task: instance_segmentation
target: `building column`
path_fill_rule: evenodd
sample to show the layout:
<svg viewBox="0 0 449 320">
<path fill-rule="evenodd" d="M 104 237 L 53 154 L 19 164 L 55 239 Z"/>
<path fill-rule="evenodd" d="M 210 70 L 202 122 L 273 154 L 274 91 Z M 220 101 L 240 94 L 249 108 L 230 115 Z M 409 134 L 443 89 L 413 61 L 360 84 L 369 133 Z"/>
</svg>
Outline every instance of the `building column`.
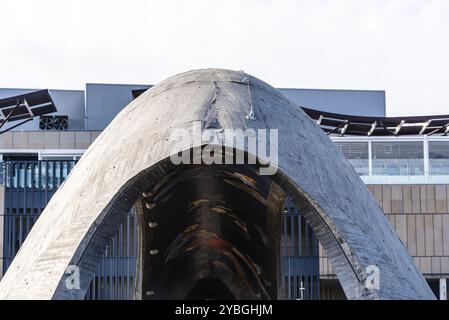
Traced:
<svg viewBox="0 0 449 320">
<path fill-rule="evenodd" d="M 439 285 L 440 291 L 440 300 L 447 300 L 447 279 L 440 279 L 440 287 Z"/>
</svg>

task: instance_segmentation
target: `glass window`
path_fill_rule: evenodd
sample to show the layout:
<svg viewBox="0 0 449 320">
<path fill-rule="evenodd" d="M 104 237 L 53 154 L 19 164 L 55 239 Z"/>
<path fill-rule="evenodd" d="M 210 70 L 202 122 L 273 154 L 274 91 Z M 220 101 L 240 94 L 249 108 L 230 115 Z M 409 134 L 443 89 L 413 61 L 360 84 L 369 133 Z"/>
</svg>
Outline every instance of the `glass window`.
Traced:
<svg viewBox="0 0 449 320">
<path fill-rule="evenodd" d="M 373 171 L 373 175 L 403 176 L 406 175 L 414 176 L 419 175 L 424 175 L 424 157 L 423 142 L 417 141 L 394 141 L 390 142 L 372 142 Z"/>
<path fill-rule="evenodd" d="M 47 189 L 46 184 L 47 186 L 47 164 L 45 161 L 41 161 L 40 164 L 40 178 L 41 188 L 43 189 Z"/>
<path fill-rule="evenodd" d="M 369 175 L 369 162 L 368 158 L 369 154 L 368 149 L 368 142 L 340 142 L 336 141 L 335 144 L 341 151 L 359 175 Z"/>
<path fill-rule="evenodd" d="M 30 163 L 26 163 L 26 169 L 25 167 L 26 173 L 26 179 L 25 177 L 26 182 L 26 186 L 27 188 L 31 188 L 32 186 L 33 173 L 32 170 L 32 164 Z"/>
<path fill-rule="evenodd" d="M 429 141 L 429 153 L 430 171 L 430 175 L 449 175 L 449 141 Z"/>
<path fill-rule="evenodd" d="M 49 189 L 53 189 L 54 185 L 55 172 L 54 169 L 54 162 L 50 161 L 47 161 L 47 184 Z"/>
</svg>

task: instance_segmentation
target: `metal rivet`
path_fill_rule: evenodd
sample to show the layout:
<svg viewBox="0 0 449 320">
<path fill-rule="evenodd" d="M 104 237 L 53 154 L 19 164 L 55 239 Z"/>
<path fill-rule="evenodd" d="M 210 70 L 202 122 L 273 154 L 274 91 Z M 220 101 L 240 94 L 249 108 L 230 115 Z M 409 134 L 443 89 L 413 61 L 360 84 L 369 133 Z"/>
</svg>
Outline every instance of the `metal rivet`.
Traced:
<svg viewBox="0 0 449 320">
<path fill-rule="evenodd" d="M 158 223 L 156 222 L 149 222 L 149 226 L 150 228 L 154 228 L 158 226 Z"/>
<path fill-rule="evenodd" d="M 150 191 L 146 191 L 148 192 L 143 192 L 142 195 L 143 197 L 147 198 L 152 196 L 154 194 Z"/>
<path fill-rule="evenodd" d="M 148 202 L 150 203 L 145 203 L 147 209 L 151 209 L 155 207 L 157 205 L 153 202 Z"/>
<path fill-rule="evenodd" d="M 148 252 L 152 255 L 156 255 L 160 252 L 156 249 L 152 249 Z"/>
<path fill-rule="evenodd" d="M 262 273 L 262 268 L 257 264 L 253 265 L 255 266 L 256 271 L 258 275 L 261 275 Z"/>
<path fill-rule="evenodd" d="M 144 293 L 148 296 L 154 295 L 154 291 L 150 290 L 149 290 Z"/>
</svg>

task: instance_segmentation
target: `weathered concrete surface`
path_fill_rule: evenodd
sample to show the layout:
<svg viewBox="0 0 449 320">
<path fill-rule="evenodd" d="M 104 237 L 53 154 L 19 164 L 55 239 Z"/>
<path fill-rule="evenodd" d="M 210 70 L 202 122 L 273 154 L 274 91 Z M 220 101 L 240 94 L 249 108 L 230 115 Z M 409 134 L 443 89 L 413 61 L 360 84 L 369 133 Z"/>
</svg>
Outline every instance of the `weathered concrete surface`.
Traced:
<svg viewBox="0 0 449 320">
<path fill-rule="evenodd" d="M 434 299 L 433 294 L 377 204 L 353 169 L 320 128 L 297 107 L 269 85 L 251 76 L 251 97 L 257 119 L 253 121 L 246 118 L 250 105 L 247 85 L 242 82 L 242 74 L 234 71 L 210 69 L 188 72 L 169 78 L 146 92 L 123 110 L 91 146 L 51 201 L 34 227 L 0 284 L 0 299 L 63 299 L 83 297 L 107 241 L 142 191 L 172 170 L 168 159 L 173 145 L 169 140 L 170 130 L 176 128 L 191 130 L 192 121 L 202 121 L 204 126 L 214 122 L 225 128 L 279 128 L 279 171 L 273 178 L 283 189 L 290 192 L 296 204 L 315 230 L 349 299 Z M 81 290 L 68 290 L 65 284 L 66 279 L 65 270 L 68 265 L 79 265 L 81 272 Z M 378 291 L 365 289 L 366 269 L 370 264 L 380 267 L 380 287 Z"/>
</svg>

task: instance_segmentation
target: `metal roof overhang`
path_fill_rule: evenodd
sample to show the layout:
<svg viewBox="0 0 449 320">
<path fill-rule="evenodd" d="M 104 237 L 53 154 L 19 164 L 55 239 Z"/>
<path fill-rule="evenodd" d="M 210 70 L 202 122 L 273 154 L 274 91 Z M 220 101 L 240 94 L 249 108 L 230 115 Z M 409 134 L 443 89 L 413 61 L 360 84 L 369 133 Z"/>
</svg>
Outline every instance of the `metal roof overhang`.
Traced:
<svg viewBox="0 0 449 320">
<path fill-rule="evenodd" d="M 16 96 L 0 99 L 0 130 L 6 123 L 20 120 L 24 120 L 14 126 L 0 132 L 0 134 L 10 130 L 26 122 L 31 121 L 34 117 L 58 111 L 57 110 L 48 90 L 44 89 Z"/>
<path fill-rule="evenodd" d="M 390 136 L 413 135 L 431 135 L 438 134 L 447 135 L 449 132 L 449 115 L 422 116 L 402 117 L 369 117 L 348 115 L 332 113 L 306 108 L 302 108 L 306 113 L 310 117 L 328 134 L 352 135 L 361 136 Z"/>
</svg>

